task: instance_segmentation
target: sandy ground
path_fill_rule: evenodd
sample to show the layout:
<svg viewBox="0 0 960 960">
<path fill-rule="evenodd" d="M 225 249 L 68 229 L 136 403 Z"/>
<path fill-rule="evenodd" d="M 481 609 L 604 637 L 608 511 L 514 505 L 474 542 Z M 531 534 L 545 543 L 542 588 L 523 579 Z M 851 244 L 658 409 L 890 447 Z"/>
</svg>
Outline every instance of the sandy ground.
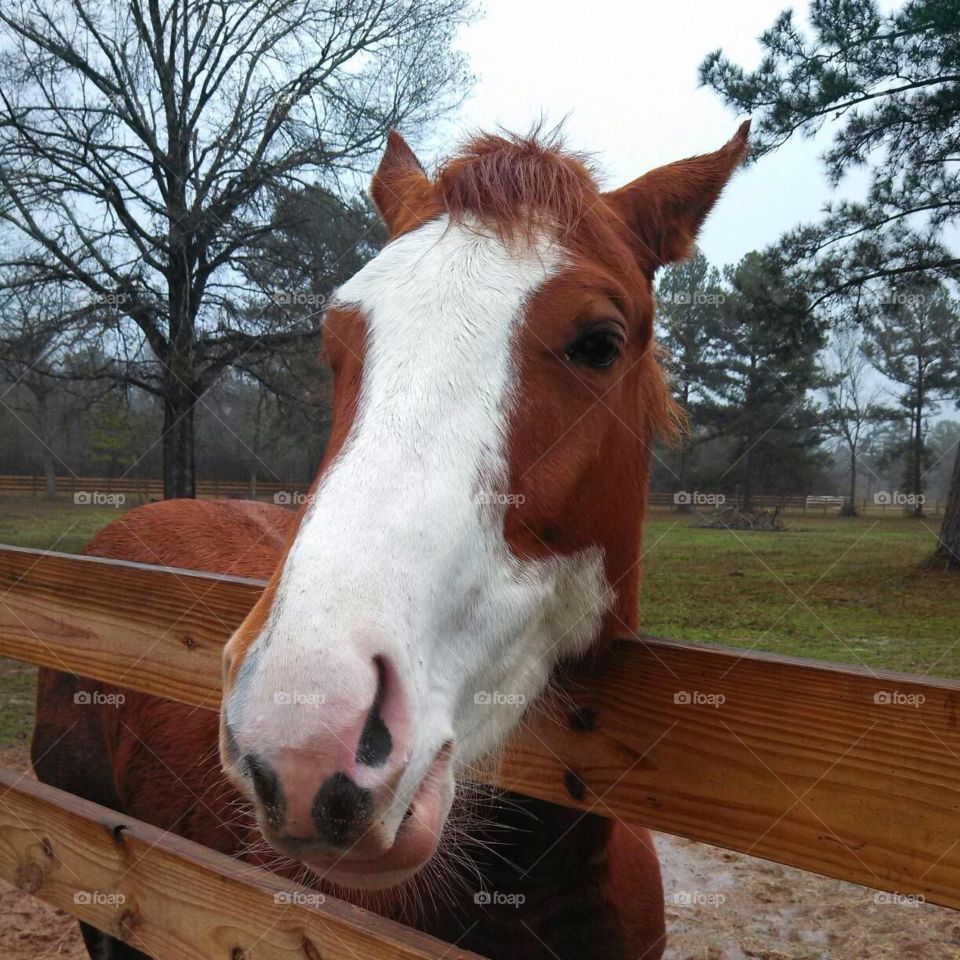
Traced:
<svg viewBox="0 0 960 960">
<path fill-rule="evenodd" d="M 769 862 L 664 835 L 656 837 L 663 869 L 670 943 L 666 956 L 670 960 L 960 960 L 960 913 L 902 897 L 896 897 Z"/>
<path fill-rule="evenodd" d="M 0 960 L 53 960 L 58 957 L 67 960 L 88 960 L 74 919 L 37 899 L 23 893 L 0 879 Z M 23 746 L 0 748 L 0 765 L 10 768 L 28 770 L 27 747 Z"/>
<path fill-rule="evenodd" d="M 670 943 L 665 960 L 960 960 L 960 913 L 887 895 L 767 862 L 661 834 L 656 838 L 663 869 Z M 0 881 L 0 960 L 88 960 L 74 919 Z M 25 769 L 25 748 L 0 750 L 0 765 Z"/>
<path fill-rule="evenodd" d="M 59 957 L 68 960 L 89 960 L 83 945 L 74 919 L 37 900 L 21 893 L 0 880 L 0 956 L 5 960 L 52 960 Z"/>
</svg>

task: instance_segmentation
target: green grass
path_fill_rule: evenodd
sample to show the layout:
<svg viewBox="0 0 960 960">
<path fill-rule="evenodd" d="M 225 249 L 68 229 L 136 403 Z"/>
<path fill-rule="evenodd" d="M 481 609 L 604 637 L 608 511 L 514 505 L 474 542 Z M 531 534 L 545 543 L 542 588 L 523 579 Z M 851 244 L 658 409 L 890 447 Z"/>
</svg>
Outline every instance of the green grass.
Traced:
<svg viewBox="0 0 960 960">
<path fill-rule="evenodd" d="M 0 749 L 12 747 L 25 748 L 33 728 L 35 698 L 36 668 L 28 664 L 0 659 Z"/>
<path fill-rule="evenodd" d="M 63 552 L 78 552 L 95 533 L 122 513 L 123 509 L 75 504 L 66 497 L 50 502 L 32 497 L 12 497 L 0 498 L 0 543 Z"/>
<path fill-rule="evenodd" d="M 644 574 L 641 596 L 641 621 L 646 632 L 666 637 L 714 643 L 915 673 L 960 678 L 960 575 L 927 568 L 922 565 L 935 546 L 938 521 L 896 517 L 788 517 L 788 531 L 773 533 L 694 529 L 689 518 L 658 511 L 650 516 L 645 529 Z"/>
<path fill-rule="evenodd" d="M 788 518 L 789 530 L 777 534 L 696 529 L 690 516 L 655 510 L 646 523 L 640 621 L 647 632 L 666 637 L 728 645 L 916 673 L 960 678 L 960 576 L 922 566 L 935 545 L 937 519 L 922 521 L 892 515 L 857 518 L 792 516 Z M 114 509 L 75 505 L 66 499 L 52 503 L 28 498 L 0 499 L 0 542 L 70 552 L 79 550 L 96 531 L 119 515 Z M 32 688 L 35 671 L 31 667 L 0 661 L 0 747 L 25 739 L 32 723 Z"/>
</svg>

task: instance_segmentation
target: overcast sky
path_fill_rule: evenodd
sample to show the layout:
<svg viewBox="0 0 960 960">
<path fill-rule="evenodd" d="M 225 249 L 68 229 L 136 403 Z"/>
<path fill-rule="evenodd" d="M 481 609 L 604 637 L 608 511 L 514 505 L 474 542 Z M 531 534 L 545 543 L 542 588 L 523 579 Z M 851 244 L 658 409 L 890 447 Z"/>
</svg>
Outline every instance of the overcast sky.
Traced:
<svg viewBox="0 0 960 960">
<path fill-rule="evenodd" d="M 733 114 L 713 91 L 698 86 L 698 68 L 705 55 L 718 48 L 746 69 L 755 67 L 763 55 L 758 39 L 784 8 L 793 7 L 798 21 L 806 28 L 807 0 L 736 0 L 732 4 L 699 0 L 670 0 L 655 4 L 621 0 L 483 0 L 484 14 L 461 32 L 458 45 L 468 56 L 477 82 L 453 125 L 454 140 L 480 130 L 526 131 L 542 114 L 550 124 L 563 120 L 569 145 L 593 154 L 607 187 L 617 187 L 657 165 L 720 147 L 746 117 Z M 820 158 L 836 129 L 827 124 L 815 140 L 795 139 L 739 173 L 728 187 L 700 235 L 700 246 L 717 267 L 738 261 L 746 252 L 767 246 L 797 224 L 818 219 L 831 193 Z M 840 184 L 841 195 L 862 198 L 869 178 L 859 171 Z M 426 147 L 424 159 L 431 163 L 449 151 L 449 143 Z M 885 12 L 897 6 L 896 0 L 880 0 Z M 952 413 L 952 404 L 944 404 L 943 413 Z"/>
<path fill-rule="evenodd" d="M 721 146 L 745 117 L 735 116 L 712 91 L 698 87 L 698 66 L 705 54 L 719 47 L 741 64 L 753 66 L 760 60 L 758 38 L 786 5 L 785 0 L 738 0 L 734 3 L 711 3 L 707 0 L 672 0 L 658 5 L 617 0 L 485 0 L 483 17 L 462 31 L 458 45 L 468 54 L 477 83 L 453 126 L 458 138 L 474 130 L 526 130 L 542 114 L 552 123 L 564 120 L 570 145 L 593 154 L 610 187 L 621 185 L 657 165 Z M 821 136 L 819 142 L 797 140 L 737 175 L 701 235 L 701 245 L 716 265 L 736 261 L 747 251 L 765 246 L 800 221 L 816 218 L 829 192 L 818 158 L 829 138 Z M 445 150 L 427 147 L 430 162 Z M 793 5 L 798 12 L 806 11 L 806 2 Z"/>
</svg>

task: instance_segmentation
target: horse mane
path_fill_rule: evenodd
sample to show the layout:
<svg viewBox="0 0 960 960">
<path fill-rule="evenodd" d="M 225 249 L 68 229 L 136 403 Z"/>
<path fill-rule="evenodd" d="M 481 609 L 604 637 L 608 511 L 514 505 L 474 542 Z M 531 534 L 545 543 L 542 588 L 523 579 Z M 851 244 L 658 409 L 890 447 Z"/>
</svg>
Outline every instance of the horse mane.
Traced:
<svg viewBox="0 0 960 960">
<path fill-rule="evenodd" d="M 440 166 L 435 176 L 435 186 L 445 210 L 453 223 L 475 218 L 503 234 L 528 238 L 546 218 L 565 237 L 578 231 L 601 198 L 592 165 L 587 155 L 567 150 L 558 127 L 544 134 L 539 126 L 527 134 L 481 134 L 472 138 Z"/>
</svg>

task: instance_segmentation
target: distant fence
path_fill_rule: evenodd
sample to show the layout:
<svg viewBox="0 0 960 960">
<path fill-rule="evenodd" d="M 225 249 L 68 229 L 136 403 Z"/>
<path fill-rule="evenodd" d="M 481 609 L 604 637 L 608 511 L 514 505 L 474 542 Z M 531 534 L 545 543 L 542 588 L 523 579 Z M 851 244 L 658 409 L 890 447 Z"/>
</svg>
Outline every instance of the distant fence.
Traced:
<svg viewBox="0 0 960 960">
<path fill-rule="evenodd" d="M 85 494 L 92 498 L 121 494 L 130 501 L 145 502 L 163 497 L 163 484 L 161 479 L 128 477 L 117 478 L 68 476 L 57 477 L 56 484 L 57 495 L 74 499 Z M 272 500 L 282 505 L 296 505 L 309 489 L 309 484 L 277 481 L 221 480 L 199 480 L 195 486 L 198 498 L 235 498 Z M 783 497 L 767 495 L 752 496 L 752 504 L 755 509 L 824 514 L 841 511 L 848 498 L 842 496 L 818 495 Z M 738 502 L 736 496 L 694 491 L 675 493 L 650 493 L 649 505 L 658 508 L 689 509 L 704 511 Z M 858 501 L 858 512 L 866 514 L 895 515 L 911 509 L 906 497 L 895 493 L 884 492 Z M 40 497 L 45 496 L 46 482 L 44 476 L 0 475 L 0 495 L 21 495 Z M 941 515 L 946 501 L 926 499 L 923 512 L 933 516 Z"/>
<path fill-rule="evenodd" d="M 145 502 L 163 497 L 163 483 L 161 479 L 129 477 L 116 478 L 69 476 L 58 476 L 56 482 L 56 494 L 74 498 L 85 494 L 91 497 L 120 494 L 130 499 Z M 247 480 L 203 480 L 196 483 L 197 496 L 201 498 L 240 498 L 275 499 L 282 503 L 292 503 L 309 489 L 309 485 L 276 481 L 258 481 L 254 484 Z M 46 491 L 46 479 L 42 476 L 0 475 L 0 495 L 20 495 L 43 497 Z"/>
<path fill-rule="evenodd" d="M 814 495 L 783 497 L 767 495 L 760 495 L 750 498 L 754 509 L 823 514 L 840 512 L 848 500 L 846 496 Z M 707 511 L 738 503 L 736 496 L 693 491 L 676 493 L 650 493 L 649 505 L 653 507 Z M 892 515 L 912 510 L 912 502 L 909 497 L 895 493 L 881 492 L 872 497 L 858 498 L 857 503 L 858 512 L 865 514 Z M 945 504 L 944 500 L 927 498 L 923 505 L 925 514 L 936 516 L 942 514 Z"/>
</svg>

